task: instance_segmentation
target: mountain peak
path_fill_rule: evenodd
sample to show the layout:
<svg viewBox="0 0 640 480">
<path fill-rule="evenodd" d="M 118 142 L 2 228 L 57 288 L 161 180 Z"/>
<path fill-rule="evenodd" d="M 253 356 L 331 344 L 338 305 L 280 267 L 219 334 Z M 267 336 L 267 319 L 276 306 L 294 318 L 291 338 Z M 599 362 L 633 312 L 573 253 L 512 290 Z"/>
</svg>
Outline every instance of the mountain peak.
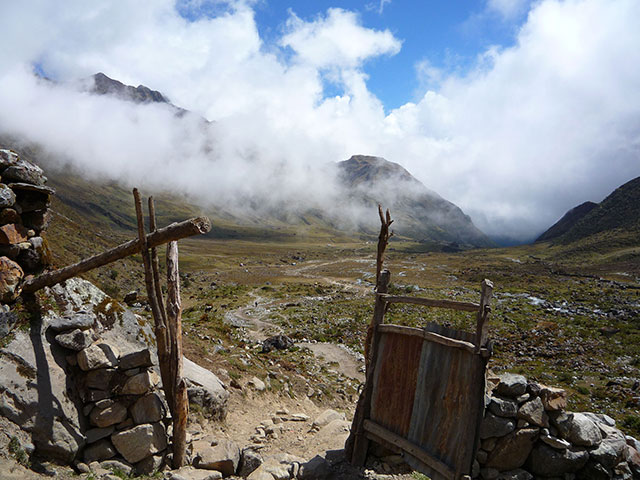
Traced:
<svg viewBox="0 0 640 480">
<path fill-rule="evenodd" d="M 99 72 L 91 77 L 94 83 L 90 89 L 91 93 L 103 95 L 113 95 L 125 100 L 131 101 L 137 103 L 169 103 L 167 99 L 158 91 L 153 90 L 143 85 L 136 87 L 126 85 L 119 81 L 111 78 L 101 72 Z"/>
<path fill-rule="evenodd" d="M 419 183 L 405 168 L 398 164 L 387 160 L 381 157 L 364 155 L 354 155 L 347 160 L 337 163 L 341 174 L 341 179 L 351 186 L 355 186 L 365 183 L 375 183 L 387 180 Z"/>
</svg>

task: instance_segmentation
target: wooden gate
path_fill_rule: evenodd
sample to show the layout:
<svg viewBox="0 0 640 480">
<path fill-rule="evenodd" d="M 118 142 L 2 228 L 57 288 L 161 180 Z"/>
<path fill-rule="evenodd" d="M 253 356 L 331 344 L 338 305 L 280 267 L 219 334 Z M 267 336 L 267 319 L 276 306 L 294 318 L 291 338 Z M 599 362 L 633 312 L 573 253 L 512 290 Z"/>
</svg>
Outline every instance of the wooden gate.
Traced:
<svg viewBox="0 0 640 480">
<path fill-rule="evenodd" d="M 483 416 L 484 404 L 486 364 L 491 353 L 487 340 L 487 320 L 493 285 L 487 279 L 482 282 L 480 304 L 472 303 L 386 295 L 390 274 L 385 270 L 380 277 L 372 326 L 373 331 L 365 387 L 359 400 L 347 448 L 347 454 L 355 465 L 364 465 L 370 440 L 402 450 L 408 465 L 436 480 L 444 479 L 458 480 L 470 474 L 479 439 L 479 426 Z M 408 303 L 431 307 L 453 309 L 476 313 L 476 334 L 457 330 L 431 323 L 422 329 L 383 323 L 385 311 L 390 303 Z"/>
</svg>

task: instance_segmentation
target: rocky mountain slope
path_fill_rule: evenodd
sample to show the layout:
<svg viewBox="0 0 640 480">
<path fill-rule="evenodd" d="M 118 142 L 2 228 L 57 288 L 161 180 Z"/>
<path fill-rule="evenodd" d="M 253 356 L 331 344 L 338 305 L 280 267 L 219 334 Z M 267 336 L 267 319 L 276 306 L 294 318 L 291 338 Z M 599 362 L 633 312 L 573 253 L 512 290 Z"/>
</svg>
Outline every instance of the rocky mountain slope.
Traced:
<svg viewBox="0 0 640 480">
<path fill-rule="evenodd" d="M 571 229 L 574 225 L 598 205 L 599 204 L 589 201 L 588 201 L 570 210 L 557 222 L 537 238 L 535 242 L 539 242 L 552 240 L 561 236 Z"/>
</svg>

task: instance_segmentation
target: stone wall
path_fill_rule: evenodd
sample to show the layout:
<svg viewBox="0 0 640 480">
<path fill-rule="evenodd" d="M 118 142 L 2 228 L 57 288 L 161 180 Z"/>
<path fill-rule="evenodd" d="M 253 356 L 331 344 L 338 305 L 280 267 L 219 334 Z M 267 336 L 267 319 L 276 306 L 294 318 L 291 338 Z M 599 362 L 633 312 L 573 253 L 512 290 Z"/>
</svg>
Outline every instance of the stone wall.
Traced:
<svg viewBox="0 0 640 480">
<path fill-rule="evenodd" d="M 505 374 L 489 380 L 489 392 L 486 402 L 487 407 L 480 431 L 481 444 L 474 463 L 473 476 L 484 480 L 573 479 L 625 479 L 640 478 L 640 442 L 633 437 L 627 436 L 615 427 L 615 421 L 607 415 L 591 413 L 575 413 L 566 411 L 566 394 L 564 390 L 530 382 L 522 375 Z"/>
<path fill-rule="evenodd" d="M 24 275 L 39 272 L 49 261 L 46 243 L 42 236 L 48 225 L 50 218 L 50 195 L 54 193 L 53 189 L 45 186 L 47 180 L 41 168 L 21 158 L 13 151 L 0 148 L 0 302 L 6 303 L 14 300 L 20 293 L 19 287 Z"/>
</svg>

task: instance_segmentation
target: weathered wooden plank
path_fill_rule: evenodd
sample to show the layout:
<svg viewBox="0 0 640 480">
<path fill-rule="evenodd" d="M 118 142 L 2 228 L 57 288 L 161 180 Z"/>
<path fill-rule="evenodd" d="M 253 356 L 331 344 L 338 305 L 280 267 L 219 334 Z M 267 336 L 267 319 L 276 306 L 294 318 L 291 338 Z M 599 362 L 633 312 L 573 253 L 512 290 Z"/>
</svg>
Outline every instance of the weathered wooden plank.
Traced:
<svg viewBox="0 0 640 480">
<path fill-rule="evenodd" d="M 375 371 L 370 419 L 399 435 L 406 436 L 410 427 L 415 392 L 422 348 L 424 340 L 419 337 L 388 333 L 380 341 L 378 360 Z M 385 326 L 380 325 L 379 329 Z"/>
<path fill-rule="evenodd" d="M 475 342 L 477 350 L 478 350 L 487 343 L 488 329 L 488 322 L 487 320 L 490 310 L 489 304 L 493 293 L 493 285 L 491 281 L 484 279 L 481 285 L 481 295 L 480 308 L 477 315 L 476 337 Z"/>
<path fill-rule="evenodd" d="M 364 425 L 365 430 L 399 447 L 410 455 L 413 456 L 440 474 L 445 479 L 455 480 L 455 471 L 449 465 L 428 453 L 427 451 L 404 438 L 390 431 L 370 420 L 365 420 Z"/>
<path fill-rule="evenodd" d="M 440 300 L 417 297 L 400 296 L 385 294 L 378 294 L 385 302 L 392 303 L 399 303 L 412 304 L 440 308 L 446 308 L 456 310 L 472 312 L 477 312 L 481 305 L 470 302 L 462 302 L 447 300 Z"/>
<path fill-rule="evenodd" d="M 438 343 L 447 346 L 461 349 L 472 354 L 479 353 L 488 354 L 487 349 L 483 349 L 479 352 L 476 352 L 476 348 L 474 344 L 465 341 L 453 339 L 439 334 L 416 328 L 389 324 L 384 324 L 379 326 L 380 333 L 387 334 L 398 334 L 419 337 L 427 341 Z"/>
</svg>

